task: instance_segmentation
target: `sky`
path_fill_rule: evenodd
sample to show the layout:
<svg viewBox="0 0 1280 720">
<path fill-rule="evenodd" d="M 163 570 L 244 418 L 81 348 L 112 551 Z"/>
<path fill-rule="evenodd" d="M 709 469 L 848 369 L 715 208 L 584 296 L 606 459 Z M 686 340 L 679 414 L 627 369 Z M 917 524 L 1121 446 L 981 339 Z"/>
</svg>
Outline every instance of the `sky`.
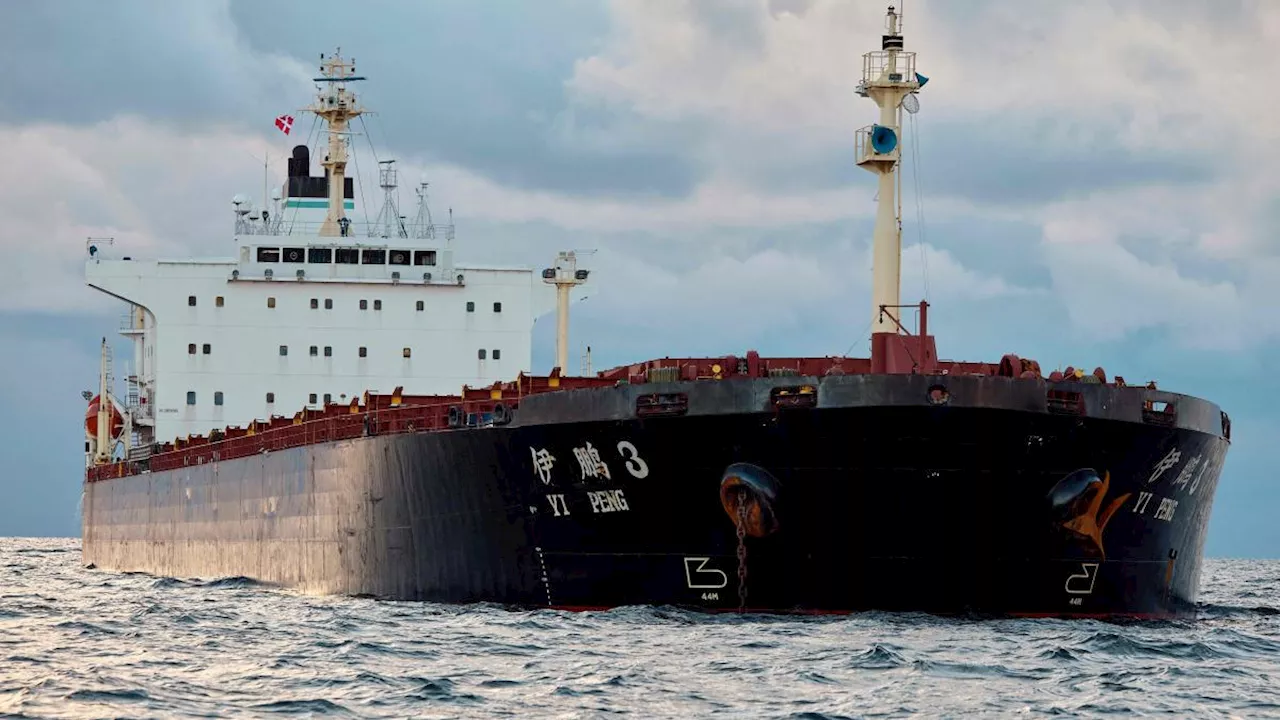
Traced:
<svg viewBox="0 0 1280 720">
<path fill-rule="evenodd" d="M 136 256 L 227 255 L 234 193 L 261 194 L 263 156 L 274 157 L 273 185 L 293 142 L 272 127 L 277 114 L 294 113 L 303 133 L 317 57 L 338 47 L 357 60 L 371 144 L 400 164 L 402 178 L 430 180 L 434 210 L 453 209 L 461 261 L 543 266 L 561 249 L 592 249 L 594 295 L 574 307 L 571 355 L 591 344 L 597 369 L 657 355 L 866 354 L 875 180 L 853 164 L 853 130 L 876 121 L 876 107 L 853 93 L 865 51 L 878 49 L 885 7 L 873 0 L 589 0 L 392 2 L 278 1 L 64 0 L 8 5 L 0 45 L 8 70 L 0 79 L 0 243 L 9 271 L 0 287 L 0 403 L 12 409 L 0 421 L 0 535 L 77 535 L 84 389 L 95 384 L 99 338 L 114 335 L 124 306 L 83 286 L 84 239 L 107 236 Z M 1280 76 L 1280 4 L 1259 0 L 909 1 L 905 8 L 905 41 L 930 81 L 905 129 L 903 299 L 931 302 L 930 326 L 944 358 L 993 361 L 1010 351 L 1054 368 L 1074 364 L 1214 400 L 1232 415 L 1234 440 L 1214 507 L 1207 550 L 1214 556 L 1280 557 L 1279 489 L 1267 449 L 1280 427 L 1273 405 L 1280 348 L 1280 125 L 1268 79 Z M 554 356 L 554 316 L 535 325 L 535 370 L 546 372 Z M 376 181 L 362 181 L 376 213 Z"/>
</svg>

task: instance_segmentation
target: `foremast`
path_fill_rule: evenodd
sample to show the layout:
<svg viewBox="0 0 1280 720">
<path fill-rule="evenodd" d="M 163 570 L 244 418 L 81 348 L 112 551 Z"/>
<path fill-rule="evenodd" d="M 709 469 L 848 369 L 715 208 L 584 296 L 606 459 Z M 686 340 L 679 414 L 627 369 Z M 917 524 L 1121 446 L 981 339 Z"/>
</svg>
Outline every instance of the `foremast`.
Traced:
<svg viewBox="0 0 1280 720">
<path fill-rule="evenodd" d="M 355 62 L 342 59 L 339 50 L 327 58 L 321 54 L 320 77 L 313 79 L 319 83 L 327 83 L 319 90 L 315 103 L 303 109 L 313 113 L 327 124 L 328 148 L 322 164 L 328 174 L 328 201 L 326 217 L 319 232 L 320 236 L 346 236 L 351 222 L 346 216 L 344 204 L 345 172 L 347 161 L 347 138 L 351 135 L 348 129 L 350 121 L 367 111 L 358 104 L 355 94 L 346 87 L 346 83 L 366 79 L 355 75 Z"/>
<path fill-rule="evenodd" d="M 872 364 L 874 372 L 923 372 L 932 367 L 936 359 L 931 340 L 926 334 L 925 303 L 918 304 L 922 313 L 918 335 L 907 334 L 901 321 L 900 283 L 901 231 L 900 202 L 901 116 L 904 100 L 918 91 L 928 80 L 915 71 L 915 53 L 905 51 L 901 24 L 902 16 L 890 5 L 886 17 L 886 32 L 882 37 L 882 50 L 863 54 L 863 78 L 857 88 L 858 94 L 872 99 L 880 109 L 879 123 L 858 129 L 856 136 L 857 165 L 878 176 L 877 211 L 873 233 L 872 272 Z"/>
<path fill-rule="evenodd" d="M 553 267 L 545 268 L 542 275 L 545 283 L 556 286 L 557 296 L 557 341 L 556 366 L 562 375 L 568 375 L 568 346 L 570 294 L 573 288 L 586 282 L 590 271 L 577 268 L 577 253 L 573 251 L 561 251 L 558 256 Z"/>
</svg>

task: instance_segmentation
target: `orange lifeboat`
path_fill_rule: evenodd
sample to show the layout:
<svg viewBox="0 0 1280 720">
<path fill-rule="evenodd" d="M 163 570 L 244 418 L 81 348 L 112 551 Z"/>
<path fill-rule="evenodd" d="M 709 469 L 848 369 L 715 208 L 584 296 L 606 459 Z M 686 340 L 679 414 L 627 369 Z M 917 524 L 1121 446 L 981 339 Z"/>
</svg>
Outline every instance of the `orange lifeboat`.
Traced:
<svg viewBox="0 0 1280 720">
<path fill-rule="evenodd" d="M 100 404 L 100 396 L 95 395 L 90 401 L 85 417 L 85 429 L 88 436 L 96 439 L 98 427 L 98 416 Z M 117 439 L 123 431 L 124 423 L 122 414 L 108 398 L 107 402 L 110 406 L 110 439 Z"/>
</svg>

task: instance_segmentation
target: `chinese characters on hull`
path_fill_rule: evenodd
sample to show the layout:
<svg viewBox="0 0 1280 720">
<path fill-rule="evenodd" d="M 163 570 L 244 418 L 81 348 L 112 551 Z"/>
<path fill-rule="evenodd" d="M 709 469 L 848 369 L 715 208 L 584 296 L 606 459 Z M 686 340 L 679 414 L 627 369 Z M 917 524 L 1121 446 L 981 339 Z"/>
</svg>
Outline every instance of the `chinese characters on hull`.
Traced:
<svg viewBox="0 0 1280 720">
<path fill-rule="evenodd" d="M 1195 496 L 1203 482 L 1210 481 L 1220 470 L 1222 453 L 1209 449 L 1207 458 L 1202 452 L 1187 459 L 1167 487 L 1168 496 L 1155 494 L 1162 480 L 1184 458 L 1181 448 L 1174 446 L 1155 465 L 1144 483 L 1150 489 L 1139 492 L 1131 511 L 1136 515 L 1148 516 L 1148 510 L 1152 511 L 1149 516 L 1156 521 L 1172 522 L 1180 501 Z M 1174 498 L 1173 494 L 1180 494 L 1181 498 Z"/>
<path fill-rule="evenodd" d="M 626 512 L 631 510 L 623 488 L 595 489 L 585 489 L 587 483 L 615 483 L 613 470 L 598 448 L 589 441 L 583 441 L 583 445 L 572 447 L 572 454 L 577 466 L 577 473 L 561 471 L 559 476 L 572 485 L 584 489 L 581 496 L 571 496 L 584 498 L 593 514 Z M 544 486 L 560 485 L 557 481 L 557 457 L 546 447 L 529 446 L 534 478 Z M 616 444 L 618 458 L 627 474 L 636 479 L 643 479 L 649 476 L 649 467 L 634 444 L 626 439 Z M 547 493 L 546 500 L 555 518 L 572 515 L 568 493 Z"/>
</svg>

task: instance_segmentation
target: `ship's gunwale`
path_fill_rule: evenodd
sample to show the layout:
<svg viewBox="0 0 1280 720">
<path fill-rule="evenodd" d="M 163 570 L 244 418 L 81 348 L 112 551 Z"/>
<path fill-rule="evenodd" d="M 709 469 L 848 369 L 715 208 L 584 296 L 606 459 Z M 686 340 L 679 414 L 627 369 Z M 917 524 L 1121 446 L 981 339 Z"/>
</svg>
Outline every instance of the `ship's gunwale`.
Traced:
<svg viewBox="0 0 1280 720">
<path fill-rule="evenodd" d="M 1176 409 L 1166 427 L 1194 430 L 1230 440 L 1223 427 L 1223 413 L 1217 403 L 1193 396 L 1144 387 L 992 376 L 859 374 L 855 375 L 748 378 L 714 381 L 702 380 L 622 385 L 608 388 L 587 388 L 537 394 L 523 399 L 511 422 L 513 426 L 634 419 L 637 398 L 657 394 L 683 394 L 687 400 L 686 415 L 709 415 L 771 411 L 771 394 L 778 388 L 814 387 L 816 399 L 812 409 L 935 406 L 940 412 L 952 407 L 1051 413 L 1048 401 L 1050 391 L 1078 393 L 1081 401 L 1078 417 L 1148 424 L 1142 411 L 1146 402 L 1170 403 Z M 930 390 L 941 387 L 947 392 L 945 404 L 930 402 Z"/>
<path fill-rule="evenodd" d="M 398 395 L 390 407 L 381 407 L 376 396 L 371 404 L 342 416 L 299 417 L 285 424 L 268 426 L 258 439 L 263 452 L 376 434 L 468 432 L 495 425 L 518 427 L 637 419 L 643 398 L 679 397 L 681 416 L 710 416 L 746 413 L 791 412 L 843 408 L 880 408 L 930 407 L 939 412 L 963 409 L 999 410 L 1062 415 L 1191 430 L 1230 440 L 1229 419 L 1216 403 L 1196 397 L 1145 387 L 987 375 L 849 374 L 820 376 L 739 377 L 651 383 L 616 383 L 606 386 L 547 389 L 510 400 L 500 413 L 492 412 L 504 401 L 470 400 L 464 397 L 434 398 L 402 404 Z M 156 454 L 146 465 L 125 463 L 88 469 L 87 483 L 169 467 L 151 467 L 151 460 L 183 456 L 183 464 L 200 464 L 246 456 L 245 452 L 227 453 L 233 442 L 243 445 L 244 437 L 233 440 L 211 440 Z M 778 403 L 778 392 L 807 395 L 808 402 L 799 406 Z M 1164 403 L 1171 413 L 1151 413 L 1152 403 Z M 485 414 L 489 419 L 473 423 L 465 420 L 467 415 Z M 1053 396 L 1072 398 L 1066 405 L 1049 403 Z M 345 435 L 334 435 L 335 423 L 344 428 Z"/>
</svg>

